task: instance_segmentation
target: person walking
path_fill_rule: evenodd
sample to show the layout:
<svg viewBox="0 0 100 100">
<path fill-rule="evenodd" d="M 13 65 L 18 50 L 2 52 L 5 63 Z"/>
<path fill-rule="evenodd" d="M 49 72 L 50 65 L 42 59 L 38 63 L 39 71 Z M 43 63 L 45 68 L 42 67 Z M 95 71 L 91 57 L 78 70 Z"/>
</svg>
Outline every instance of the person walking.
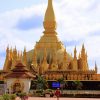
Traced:
<svg viewBox="0 0 100 100">
<path fill-rule="evenodd" d="M 61 95 L 60 89 L 58 87 L 57 90 L 56 89 L 55 94 L 57 98 L 57 100 L 59 100 L 59 98 Z"/>
</svg>

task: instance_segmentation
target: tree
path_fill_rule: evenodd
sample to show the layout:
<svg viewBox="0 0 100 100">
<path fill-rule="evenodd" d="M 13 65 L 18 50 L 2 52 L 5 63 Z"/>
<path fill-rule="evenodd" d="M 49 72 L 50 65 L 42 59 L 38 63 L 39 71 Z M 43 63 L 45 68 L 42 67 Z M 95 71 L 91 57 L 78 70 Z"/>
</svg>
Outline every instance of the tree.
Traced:
<svg viewBox="0 0 100 100">
<path fill-rule="evenodd" d="M 60 84 L 60 88 L 61 87 L 63 93 L 63 89 L 66 85 L 67 86 L 68 83 L 66 83 L 68 82 L 63 79 L 65 78 L 60 78 L 57 80 Z"/>
<path fill-rule="evenodd" d="M 48 86 L 48 82 L 42 77 L 44 76 L 39 76 L 41 75 L 37 76 L 37 82 L 36 80 L 37 89 L 42 89 L 42 90 L 47 88 Z"/>
<path fill-rule="evenodd" d="M 77 81 L 73 81 L 73 86 L 74 86 L 76 90 L 78 90 L 82 89 L 83 84 L 81 83 L 83 82 Z"/>
</svg>

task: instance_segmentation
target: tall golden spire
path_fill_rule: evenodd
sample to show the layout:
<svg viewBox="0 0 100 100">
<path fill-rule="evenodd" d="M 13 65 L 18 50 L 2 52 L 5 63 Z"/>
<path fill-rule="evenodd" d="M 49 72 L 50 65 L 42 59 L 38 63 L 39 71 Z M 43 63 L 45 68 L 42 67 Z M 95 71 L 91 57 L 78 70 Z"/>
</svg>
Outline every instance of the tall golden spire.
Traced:
<svg viewBox="0 0 100 100">
<path fill-rule="evenodd" d="M 68 66 L 67 63 L 68 63 L 67 60 L 67 53 L 65 48 L 64 52 L 63 61 L 63 66 L 61 68 L 62 70 L 66 70 Z"/>
<path fill-rule="evenodd" d="M 54 32 L 56 29 L 56 25 L 55 16 L 52 3 L 52 0 L 48 0 L 48 4 L 47 8 L 44 19 L 44 23 L 42 24 L 44 24 L 45 32 L 44 33 L 50 32 Z"/>
<path fill-rule="evenodd" d="M 83 43 L 81 53 L 81 58 L 85 60 L 85 48 Z"/>
<path fill-rule="evenodd" d="M 73 66 L 73 70 L 76 71 L 77 71 L 78 67 L 77 60 L 77 54 L 76 45 L 74 49 L 74 53 Z"/>
<path fill-rule="evenodd" d="M 10 60 L 12 60 L 13 55 L 12 50 L 12 46 L 10 49 Z"/>
<path fill-rule="evenodd" d="M 6 51 L 6 57 L 3 70 L 8 71 L 8 67 L 9 57 L 9 46 L 8 44 Z"/>
<path fill-rule="evenodd" d="M 27 56 L 26 51 L 26 47 L 24 47 L 23 58 L 23 62 L 26 66 L 27 64 Z"/>
<path fill-rule="evenodd" d="M 98 70 L 96 62 L 95 63 L 95 72 L 97 73 Z"/>
<path fill-rule="evenodd" d="M 6 56 L 8 60 L 9 58 L 9 46 L 8 44 L 6 51 Z"/>
<path fill-rule="evenodd" d="M 48 0 L 48 5 L 45 15 L 44 21 L 55 21 L 55 16 L 52 3 L 52 0 Z"/>
<path fill-rule="evenodd" d="M 44 73 L 48 68 L 47 57 L 47 53 L 46 48 L 44 48 L 44 52 L 42 65 L 43 71 Z"/>
<path fill-rule="evenodd" d="M 74 59 L 78 59 L 77 58 L 76 52 L 77 53 L 76 47 L 75 45 L 74 52 Z"/>
</svg>

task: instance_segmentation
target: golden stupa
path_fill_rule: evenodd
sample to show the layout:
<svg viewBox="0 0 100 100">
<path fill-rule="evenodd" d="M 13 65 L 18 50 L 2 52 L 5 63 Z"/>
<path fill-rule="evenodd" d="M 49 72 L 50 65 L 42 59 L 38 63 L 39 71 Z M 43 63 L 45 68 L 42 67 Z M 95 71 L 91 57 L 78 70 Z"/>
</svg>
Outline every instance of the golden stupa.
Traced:
<svg viewBox="0 0 100 100">
<path fill-rule="evenodd" d="M 56 20 L 53 8 L 52 1 L 53 0 L 48 0 L 48 4 L 44 19 L 43 26 L 44 26 L 44 30 L 43 35 L 38 42 L 36 42 L 35 48 L 30 51 L 26 52 L 26 50 L 25 48 L 23 53 L 19 53 L 16 48 L 16 46 L 14 49 L 7 47 L 6 54 L 5 65 L 4 63 L 3 71 L 8 72 L 12 69 L 13 69 L 15 64 L 17 60 L 21 60 L 33 74 L 37 74 L 44 75 L 47 80 L 55 80 L 60 78 L 64 78 L 66 80 L 98 80 L 97 68 L 96 63 L 94 70 L 90 70 L 88 64 L 87 58 L 87 54 L 85 50 L 84 43 L 82 46 L 81 52 L 79 53 L 79 57 L 77 57 L 77 51 L 75 46 L 74 53 L 74 57 L 71 56 L 66 50 L 66 49 L 60 40 L 58 39 L 56 30 L 57 26 Z"/>
</svg>

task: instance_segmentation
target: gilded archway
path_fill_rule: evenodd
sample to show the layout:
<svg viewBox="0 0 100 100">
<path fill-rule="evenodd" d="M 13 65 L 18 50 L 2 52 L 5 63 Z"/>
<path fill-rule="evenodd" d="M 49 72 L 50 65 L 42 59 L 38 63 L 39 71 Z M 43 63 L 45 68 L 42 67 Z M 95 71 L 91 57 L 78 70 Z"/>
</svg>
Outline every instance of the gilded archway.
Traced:
<svg viewBox="0 0 100 100">
<path fill-rule="evenodd" d="M 24 84 L 21 80 L 17 79 L 11 84 L 11 89 L 12 93 L 19 93 L 23 92 L 24 88 Z"/>
</svg>

